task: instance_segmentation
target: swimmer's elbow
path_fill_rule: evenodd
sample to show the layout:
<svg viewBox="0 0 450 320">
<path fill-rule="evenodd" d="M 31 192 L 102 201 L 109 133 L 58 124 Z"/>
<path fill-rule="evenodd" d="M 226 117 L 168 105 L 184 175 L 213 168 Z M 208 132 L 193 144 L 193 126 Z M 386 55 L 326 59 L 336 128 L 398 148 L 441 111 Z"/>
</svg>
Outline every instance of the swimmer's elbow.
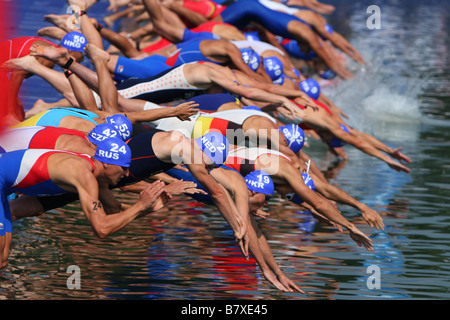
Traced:
<svg viewBox="0 0 450 320">
<path fill-rule="evenodd" d="M 112 232 L 105 226 L 100 226 L 96 225 L 98 226 L 93 226 L 93 229 L 96 236 L 100 239 L 106 239 Z"/>
<path fill-rule="evenodd" d="M 221 186 L 217 185 L 218 186 L 214 186 L 208 190 L 212 199 L 216 202 L 221 202 L 226 200 L 227 198 L 225 191 Z"/>
</svg>

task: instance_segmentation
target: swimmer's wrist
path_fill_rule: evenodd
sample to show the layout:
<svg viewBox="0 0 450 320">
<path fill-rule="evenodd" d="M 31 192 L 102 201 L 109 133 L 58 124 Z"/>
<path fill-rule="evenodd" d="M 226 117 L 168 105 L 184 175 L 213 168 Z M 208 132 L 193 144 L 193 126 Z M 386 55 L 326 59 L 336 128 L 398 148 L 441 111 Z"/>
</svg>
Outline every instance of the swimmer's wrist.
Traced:
<svg viewBox="0 0 450 320">
<path fill-rule="evenodd" d="M 72 11 L 73 14 L 76 14 L 80 17 L 87 14 L 86 10 L 81 8 L 79 8 L 81 9 L 77 12 L 73 10 Z"/>
<path fill-rule="evenodd" d="M 74 61 L 74 60 L 71 56 L 67 61 L 62 67 L 64 69 L 69 69 L 72 64 Z"/>
<path fill-rule="evenodd" d="M 66 77 L 67 78 L 68 78 L 74 73 L 70 70 L 66 70 L 65 72 L 64 70 L 64 73 Z"/>
</svg>

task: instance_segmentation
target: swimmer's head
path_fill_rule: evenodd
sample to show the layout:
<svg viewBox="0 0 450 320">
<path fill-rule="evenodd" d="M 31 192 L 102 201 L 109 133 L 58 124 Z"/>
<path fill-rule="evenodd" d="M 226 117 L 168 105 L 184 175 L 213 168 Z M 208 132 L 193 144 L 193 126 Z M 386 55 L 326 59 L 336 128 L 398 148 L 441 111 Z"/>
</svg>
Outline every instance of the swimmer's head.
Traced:
<svg viewBox="0 0 450 320">
<path fill-rule="evenodd" d="M 274 185 L 272 180 L 270 176 L 265 172 L 260 170 L 256 170 L 251 172 L 245 176 L 245 181 L 248 189 L 256 193 L 261 193 L 268 196 L 272 196 L 274 193 Z"/>
<path fill-rule="evenodd" d="M 256 71 L 259 67 L 261 60 L 260 56 L 253 50 L 249 48 L 243 48 L 241 49 L 240 49 L 243 60 L 249 67 L 252 71 Z"/>
<path fill-rule="evenodd" d="M 115 114 L 115 115 L 105 118 L 106 122 L 114 126 L 118 131 L 120 135 L 120 138 L 124 141 L 128 140 L 131 137 L 133 130 L 132 124 L 130 120 L 125 116 L 121 114 Z"/>
<path fill-rule="evenodd" d="M 313 180 L 310 175 L 306 173 L 301 173 L 302 177 L 306 186 L 310 188 L 313 191 L 315 191 L 315 186 Z M 285 195 L 285 198 L 290 201 L 297 204 L 300 204 L 304 202 L 304 200 L 302 199 L 294 193 L 289 193 Z"/>
<path fill-rule="evenodd" d="M 286 77 L 285 75 L 281 75 L 279 78 L 273 81 L 273 84 L 278 85 L 283 85 L 283 84 L 285 81 Z"/>
<path fill-rule="evenodd" d="M 289 124 L 279 128 L 280 131 L 282 132 L 288 143 L 289 148 L 295 153 L 299 152 L 303 146 L 305 141 L 305 137 L 304 132 L 298 125 L 294 124 Z"/>
<path fill-rule="evenodd" d="M 88 43 L 88 42 L 85 36 L 81 33 L 77 31 L 72 31 L 68 33 L 62 38 L 60 45 L 65 48 L 71 51 L 84 52 L 84 49 Z"/>
<path fill-rule="evenodd" d="M 324 79 L 329 80 L 333 79 L 338 75 L 335 72 L 330 69 L 328 69 L 322 72 L 319 72 L 319 76 Z"/>
<path fill-rule="evenodd" d="M 249 32 L 245 32 L 244 35 L 248 41 L 261 41 L 261 38 L 259 36 L 259 32 L 257 31 L 247 31 Z"/>
<path fill-rule="evenodd" d="M 331 142 L 329 143 L 332 148 L 341 147 L 344 145 L 344 142 L 338 138 L 334 136 Z M 341 128 L 346 132 L 349 133 L 349 131 L 347 127 L 345 125 L 341 124 L 340 123 Z"/>
<path fill-rule="evenodd" d="M 205 155 L 209 157 L 216 166 L 221 166 L 225 161 L 227 157 L 229 148 L 229 143 L 226 137 L 222 134 L 218 132 L 208 132 L 201 137 L 196 139 L 195 140 L 198 145 Z"/>
<path fill-rule="evenodd" d="M 108 138 L 120 138 L 120 136 L 118 130 L 110 124 L 108 123 L 101 123 L 103 124 L 99 124 L 92 129 L 88 135 L 88 140 L 95 145 L 98 146 L 99 143 Z"/>
<path fill-rule="evenodd" d="M 274 56 L 270 57 L 263 58 L 263 62 L 264 68 L 266 72 L 272 80 L 273 81 L 277 80 L 283 73 L 283 64 L 280 59 Z"/>
<path fill-rule="evenodd" d="M 115 165 L 128 168 L 131 162 L 131 150 L 127 144 L 119 138 L 107 138 L 99 143 L 96 150 L 95 154 L 93 158 L 101 162 L 108 164 Z"/>
<path fill-rule="evenodd" d="M 310 97 L 317 100 L 320 95 L 320 86 L 317 81 L 311 78 L 307 78 L 309 79 L 304 80 L 299 83 L 299 88 L 304 92 Z"/>
</svg>

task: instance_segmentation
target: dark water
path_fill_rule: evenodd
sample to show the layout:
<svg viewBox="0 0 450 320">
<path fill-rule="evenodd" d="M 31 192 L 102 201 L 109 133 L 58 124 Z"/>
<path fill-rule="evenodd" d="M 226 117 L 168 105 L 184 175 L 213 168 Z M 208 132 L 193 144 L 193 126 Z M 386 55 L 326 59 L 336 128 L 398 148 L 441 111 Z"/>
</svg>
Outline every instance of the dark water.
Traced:
<svg viewBox="0 0 450 320">
<path fill-rule="evenodd" d="M 381 213 L 386 227 L 384 231 L 373 230 L 364 224 L 357 210 L 346 206 L 338 206 L 343 214 L 374 240 L 375 250 L 370 253 L 356 246 L 348 236 L 316 221 L 307 213 L 296 211 L 295 207 L 278 200 L 270 201 L 270 218 L 258 222 L 268 239 L 274 255 L 282 270 L 307 293 L 281 293 L 266 281 L 254 262 L 245 262 L 233 240 L 231 232 L 215 209 L 181 197 L 177 198 L 164 210 L 152 216 L 136 221 L 105 241 L 97 239 L 76 203 L 48 213 L 39 218 L 32 218 L 16 223 L 10 267 L 0 273 L 0 298 L 9 299 L 206 299 L 289 300 L 312 299 L 450 299 L 450 255 L 449 251 L 450 229 L 450 167 L 449 38 L 446 33 L 450 26 L 449 3 L 442 1 L 340 1 L 332 1 L 339 10 L 329 18 L 330 24 L 349 39 L 362 53 L 368 63 L 364 69 L 353 65 L 356 77 L 350 81 L 331 83 L 323 88 L 329 97 L 350 116 L 349 123 L 359 129 L 372 134 L 390 146 L 403 146 L 403 151 L 413 159 L 410 175 L 395 172 L 383 163 L 347 146 L 350 159 L 347 163 L 337 163 L 320 143 L 310 139 L 311 147 L 307 150 L 333 184 Z M 66 13 L 65 1 L 17 1 L 19 13 L 14 31 L 18 35 L 33 35 L 38 28 L 50 25 L 42 20 L 45 13 Z M 61 96 L 40 78 L 29 78 L 21 90 L 22 102 L 29 108 L 38 98 L 50 102 L 57 101 Z M 381 9 L 381 30 L 369 30 L 366 25 L 368 5 L 377 4 Z M 79 265 L 81 273 L 81 289 L 68 290 L 66 282 L 69 276 L 66 269 L 71 265 Z M 368 266 L 376 265 L 381 273 L 380 289 L 368 289 Z M 91 16 L 101 18 L 107 3 L 102 0 L 89 11 Z M 123 201 L 132 203 L 133 195 L 117 194 Z"/>
</svg>

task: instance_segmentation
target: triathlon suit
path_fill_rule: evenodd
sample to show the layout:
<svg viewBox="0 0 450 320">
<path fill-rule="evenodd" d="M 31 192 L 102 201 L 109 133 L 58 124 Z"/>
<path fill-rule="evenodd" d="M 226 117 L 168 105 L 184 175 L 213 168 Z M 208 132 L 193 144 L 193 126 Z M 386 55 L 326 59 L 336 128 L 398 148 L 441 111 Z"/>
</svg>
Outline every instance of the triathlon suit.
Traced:
<svg viewBox="0 0 450 320">
<path fill-rule="evenodd" d="M 127 79 L 134 78 L 141 79 L 154 76 L 171 68 L 166 63 L 167 57 L 160 55 L 152 55 L 141 60 L 137 60 L 119 56 L 116 65 L 114 72 L 114 79 L 117 81 L 123 81 Z"/>
<path fill-rule="evenodd" d="M 219 39 L 219 36 L 213 36 L 206 34 L 208 33 L 213 34 L 213 27 L 218 24 L 225 25 L 227 24 L 221 22 L 215 21 L 208 21 L 194 28 L 190 29 L 185 28 L 183 35 L 182 42 L 189 41 L 194 39 L 198 37 L 204 37 L 205 39 L 209 36 L 213 39 Z M 173 44 L 173 43 L 166 39 L 161 37 L 161 39 L 150 45 L 141 50 L 142 51 L 147 53 L 154 52 L 167 47 Z"/>
<path fill-rule="evenodd" d="M 223 22 L 217 21 L 207 21 L 189 30 L 193 32 L 208 32 L 213 33 L 213 30 L 216 25 L 226 25 L 230 26 L 232 25 Z"/>
<path fill-rule="evenodd" d="M 114 186 L 114 188 L 132 184 L 148 178 L 153 175 L 166 171 L 176 165 L 173 163 L 167 163 L 160 160 L 155 155 L 152 145 L 153 136 L 160 131 L 158 130 L 154 130 L 134 136 L 126 142 L 131 149 L 132 157 L 129 169 L 129 176 L 121 179 L 118 185 Z"/>
<path fill-rule="evenodd" d="M 285 5 L 285 4 L 270 0 L 258 0 L 261 4 L 270 9 L 276 11 L 282 12 L 287 14 L 294 15 L 300 11 L 302 11 L 306 9 L 303 7 L 296 7 L 298 6 L 293 7 Z M 325 25 L 325 26 L 327 30 L 331 35 L 333 32 L 333 30 L 330 25 L 326 24 Z M 323 35 L 319 34 L 319 35 L 323 40 L 327 40 L 326 39 Z M 312 11 L 314 10 L 310 10 L 308 11 Z"/>
<path fill-rule="evenodd" d="M 193 101 L 199 105 L 197 108 L 203 112 L 215 112 L 224 104 L 232 102 L 238 104 L 236 105 L 241 105 L 240 101 L 232 95 L 227 93 L 221 93 L 217 94 L 204 94 L 196 96 L 185 101 L 186 102 Z"/>
<path fill-rule="evenodd" d="M 81 137 L 87 139 L 85 135 L 80 131 L 71 129 L 54 127 L 36 126 L 32 126 L 30 127 L 23 127 L 8 129 L 0 135 L 0 153 L 26 149 L 55 149 L 56 142 L 61 135 L 69 134 Z"/>
<path fill-rule="evenodd" d="M 226 9 L 221 12 L 221 17 L 223 22 L 231 24 L 242 30 L 251 22 L 255 22 L 261 25 L 267 29 L 272 33 L 288 39 L 294 39 L 294 37 L 288 30 L 288 24 L 292 21 L 297 21 L 305 24 L 309 26 L 306 22 L 296 17 L 286 13 L 272 10 L 266 7 L 257 0 L 239 0 L 226 7 Z"/>
<path fill-rule="evenodd" d="M 47 43 L 57 48 L 57 45 L 51 42 L 44 38 L 31 36 L 25 37 L 20 37 L 0 42 L 0 62 L 4 62 L 8 60 L 23 57 L 30 53 L 30 47 L 37 41 L 42 41 Z"/>
<path fill-rule="evenodd" d="M 237 110 L 230 110 L 222 111 L 210 114 L 203 114 L 198 117 L 193 127 L 192 135 L 191 137 L 195 139 L 202 136 L 209 131 L 218 131 L 227 137 L 230 136 L 226 133 L 231 133 L 232 136 L 240 134 L 233 130 L 239 130 L 243 133 L 243 129 L 242 128 L 245 121 L 252 116 L 259 116 L 267 118 L 276 124 L 276 120 L 270 116 L 261 111 L 236 109 Z M 235 143 L 235 141 L 228 141 L 231 143 Z"/>
<path fill-rule="evenodd" d="M 129 99 L 139 99 L 149 101 L 158 104 L 165 103 L 180 99 L 185 100 L 191 98 L 196 95 L 204 94 L 207 89 L 197 87 L 188 83 L 183 72 L 184 65 L 170 69 L 153 77 L 151 77 L 144 79 L 129 79 L 116 85 L 119 94 L 123 97 Z M 192 62 L 196 64 L 200 62 Z"/>
<path fill-rule="evenodd" d="M 90 161 L 94 171 L 94 163 L 88 155 L 65 151 L 42 149 L 29 149 L 27 150 L 21 150 L 0 154 L 0 178 L 1 196 L 0 221 L 3 225 L 3 232 L 12 232 L 11 215 L 7 196 L 16 191 L 31 196 L 60 195 L 68 192 L 52 182 L 49 175 L 47 165 L 47 161 L 50 156 L 57 153 L 63 153 L 75 155 Z"/>
<path fill-rule="evenodd" d="M 183 7 L 198 13 L 200 14 L 209 20 L 213 19 L 217 16 L 221 14 L 221 12 L 227 7 L 220 4 L 218 4 L 212 1 L 207 0 L 195 1 L 187 0 L 183 0 Z M 186 25 L 191 26 L 191 24 L 188 20 L 181 18 Z"/>
<path fill-rule="evenodd" d="M 276 124 L 276 120 L 260 111 L 237 109 L 211 113 L 206 113 L 200 112 L 190 117 L 188 121 L 183 121 L 175 117 L 164 118 L 159 121 L 156 129 L 164 131 L 176 131 L 181 133 L 187 138 L 199 138 L 209 131 L 214 131 L 222 133 L 225 136 L 229 138 L 229 142 L 233 144 L 240 144 L 245 142 L 242 129 L 243 124 L 245 120 L 252 116 L 265 116 Z M 238 139 L 235 142 L 235 137 L 242 137 L 243 139 Z M 227 130 L 231 134 L 227 136 Z"/>
<path fill-rule="evenodd" d="M 48 126 L 59 127 L 59 124 L 62 119 L 67 116 L 72 116 L 88 120 L 96 125 L 98 124 L 94 119 L 99 117 L 98 115 L 92 112 L 85 110 L 77 108 L 52 108 L 45 111 L 39 113 L 16 125 L 10 128 L 33 126 Z"/>
<path fill-rule="evenodd" d="M 182 42 L 176 45 L 176 49 L 168 57 L 160 55 L 152 55 L 140 60 L 132 59 L 120 56 L 117 62 L 114 73 L 116 80 L 122 80 L 132 78 L 144 79 L 146 78 L 155 76 L 173 67 L 176 67 L 186 63 L 197 61 L 207 61 L 215 63 L 219 63 L 209 59 L 202 54 L 200 50 L 200 43 L 204 40 L 216 40 L 219 38 L 211 33 L 207 32 L 197 33 L 191 33 L 197 36 L 188 41 Z"/>
<path fill-rule="evenodd" d="M 205 34 L 209 34 L 208 38 L 202 36 L 192 40 L 180 43 L 176 45 L 176 50 L 172 55 L 166 59 L 166 64 L 172 67 L 176 67 L 186 63 L 194 62 L 199 61 L 206 61 L 218 64 L 221 64 L 216 61 L 210 59 L 203 55 L 200 49 L 200 45 L 203 40 L 217 40 L 217 36 L 210 33 L 202 33 Z"/>
<path fill-rule="evenodd" d="M 264 155 L 274 155 L 285 158 L 291 162 L 291 161 L 287 156 L 280 152 L 273 150 L 258 147 L 252 148 L 241 147 L 241 148 L 236 149 L 229 152 L 227 159 L 224 165 L 237 171 L 243 176 L 245 176 L 251 172 L 256 170 L 256 162 L 258 158 Z"/>
<path fill-rule="evenodd" d="M 280 37 L 276 37 L 280 45 L 285 49 L 288 54 L 298 59 L 302 59 L 308 61 L 310 61 L 316 57 L 317 57 L 317 55 L 314 51 L 309 48 L 308 47 L 307 52 L 303 52 L 302 50 L 303 50 L 299 45 L 297 40 L 291 39 L 287 39 Z"/>
</svg>

